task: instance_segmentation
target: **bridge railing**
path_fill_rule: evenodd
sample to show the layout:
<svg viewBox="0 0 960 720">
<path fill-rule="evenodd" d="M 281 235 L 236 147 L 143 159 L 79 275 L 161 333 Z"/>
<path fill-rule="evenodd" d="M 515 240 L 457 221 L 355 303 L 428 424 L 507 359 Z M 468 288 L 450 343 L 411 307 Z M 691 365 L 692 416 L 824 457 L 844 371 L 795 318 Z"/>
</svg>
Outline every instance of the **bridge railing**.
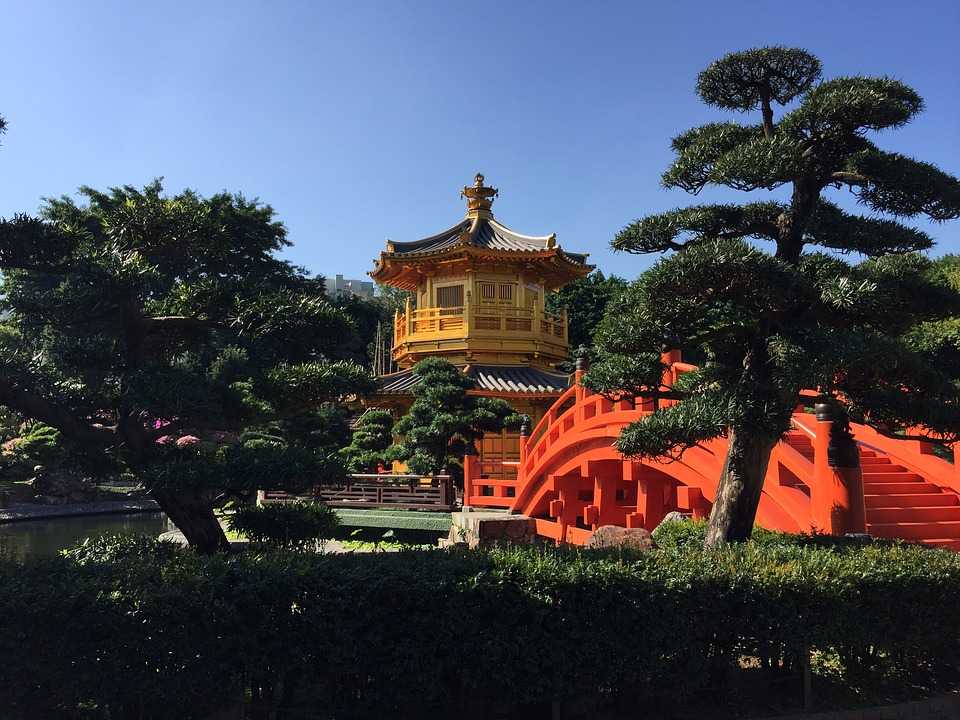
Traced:
<svg viewBox="0 0 960 720">
<path fill-rule="evenodd" d="M 519 483 L 518 478 L 504 478 L 503 468 L 518 468 L 520 463 L 516 461 L 480 461 L 474 454 L 466 454 L 464 458 L 464 482 L 462 503 L 464 507 L 479 507 L 508 508 L 513 504 Z M 499 477 L 488 477 L 495 474 Z"/>
</svg>

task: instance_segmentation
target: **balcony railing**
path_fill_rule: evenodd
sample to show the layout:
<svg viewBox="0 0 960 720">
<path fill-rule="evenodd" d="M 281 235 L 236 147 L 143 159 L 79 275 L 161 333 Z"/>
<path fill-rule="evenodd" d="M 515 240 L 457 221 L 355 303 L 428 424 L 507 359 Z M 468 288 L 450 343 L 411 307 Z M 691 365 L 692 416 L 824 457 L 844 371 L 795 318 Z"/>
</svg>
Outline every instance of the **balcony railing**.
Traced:
<svg viewBox="0 0 960 720">
<path fill-rule="evenodd" d="M 488 336 L 527 338 L 532 337 L 557 344 L 567 344 L 567 320 L 565 311 L 559 316 L 529 308 L 486 306 L 434 308 L 413 309 L 395 316 L 394 333 L 394 345 L 413 341 Z"/>
</svg>

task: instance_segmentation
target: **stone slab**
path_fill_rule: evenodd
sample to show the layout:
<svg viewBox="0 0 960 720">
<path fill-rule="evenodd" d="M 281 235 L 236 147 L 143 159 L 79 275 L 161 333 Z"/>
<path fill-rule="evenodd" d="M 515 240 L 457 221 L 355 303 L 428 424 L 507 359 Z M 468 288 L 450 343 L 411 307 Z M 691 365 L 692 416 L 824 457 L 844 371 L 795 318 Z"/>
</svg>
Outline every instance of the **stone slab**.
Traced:
<svg viewBox="0 0 960 720">
<path fill-rule="evenodd" d="M 447 544 L 465 544 L 472 548 L 496 544 L 528 544 L 534 542 L 536 538 L 534 524 L 529 517 L 522 515 L 514 515 L 504 511 L 475 511 L 469 510 L 452 514 L 452 521 Z"/>
</svg>

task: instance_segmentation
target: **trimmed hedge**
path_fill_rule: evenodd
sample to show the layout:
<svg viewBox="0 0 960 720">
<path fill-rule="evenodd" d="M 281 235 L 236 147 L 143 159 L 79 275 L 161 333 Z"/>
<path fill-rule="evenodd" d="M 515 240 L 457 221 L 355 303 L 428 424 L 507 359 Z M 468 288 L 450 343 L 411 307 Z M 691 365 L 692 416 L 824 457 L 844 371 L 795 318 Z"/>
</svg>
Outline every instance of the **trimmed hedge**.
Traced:
<svg viewBox="0 0 960 720">
<path fill-rule="evenodd" d="M 202 557 L 170 545 L 142 539 L 109 538 L 84 544 L 67 558 L 26 563 L 0 560 L 0 679 L 4 717 L 203 718 L 252 696 L 268 706 L 298 708 L 309 713 L 295 717 L 427 717 L 452 712 L 466 718 L 469 708 L 516 707 L 593 698 L 675 702 L 704 691 L 719 693 L 744 655 L 772 666 L 789 668 L 807 647 L 836 653 L 846 673 L 894 672 L 912 676 L 957 667 L 960 657 L 960 555 L 905 545 L 831 547 L 780 538 L 710 551 L 680 542 L 639 556 L 518 548 L 486 552 L 434 551 L 325 556 L 288 552 Z"/>
<path fill-rule="evenodd" d="M 241 506 L 227 519 L 230 530 L 243 534 L 253 542 L 266 543 L 288 550 L 301 550 L 316 549 L 318 542 L 335 537 L 340 523 L 336 512 L 325 504 L 298 501 L 257 506 L 253 505 Z"/>
</svg>

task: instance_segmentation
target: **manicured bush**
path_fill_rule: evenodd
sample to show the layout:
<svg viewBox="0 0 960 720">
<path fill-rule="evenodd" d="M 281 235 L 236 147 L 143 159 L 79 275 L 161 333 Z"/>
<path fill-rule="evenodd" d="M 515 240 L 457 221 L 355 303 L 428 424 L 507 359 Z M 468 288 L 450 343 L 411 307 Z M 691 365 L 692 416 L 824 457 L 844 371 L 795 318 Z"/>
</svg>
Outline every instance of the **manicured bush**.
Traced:
<svg viewBox="0 0 960 720">
<path fill-rule="evenodd" d="M 315 547 L 318 542 L 334 537 L 339 524 L 339 518 L 332 509 L 318 503 L 291 502 L 257 506 L 242 506 L 229 518 L 228 523 L 231 530 L 241 533 L 254 542 L 269 543 L 281 548 L 295 550 L 302 550 Z"/>
<path fill-rule="evenodd" d="M 291 717 L 471 717 L 465 707 L 476 713 L 596 699 L 652 708 L 659 699 L 679 707 L 696 695 L 722 698 L 732 672 L 740 672 L 742 657 L 755 658 L 774 673 L 789 671 L 808 647 L 837 657 L 844 676 L 896 674 L 901 678 L 921 678 L 958 666 L 960 653 L 960 555 L 905 545 L 825 546 L 802 542 L 758 542 L 709 550 L 687 543 L 639 554 L 513 548 L 486 552 L 422 551 L 337 556 L 286 552 L 253 552 L 205 557 L 163 543 L 115 538 L 89 542 L 62 559 L 24 564 L 0 560 L 0 683 L 6 717 L 205 718 L 246 698 L 291 710 Z"/>
</svg>

